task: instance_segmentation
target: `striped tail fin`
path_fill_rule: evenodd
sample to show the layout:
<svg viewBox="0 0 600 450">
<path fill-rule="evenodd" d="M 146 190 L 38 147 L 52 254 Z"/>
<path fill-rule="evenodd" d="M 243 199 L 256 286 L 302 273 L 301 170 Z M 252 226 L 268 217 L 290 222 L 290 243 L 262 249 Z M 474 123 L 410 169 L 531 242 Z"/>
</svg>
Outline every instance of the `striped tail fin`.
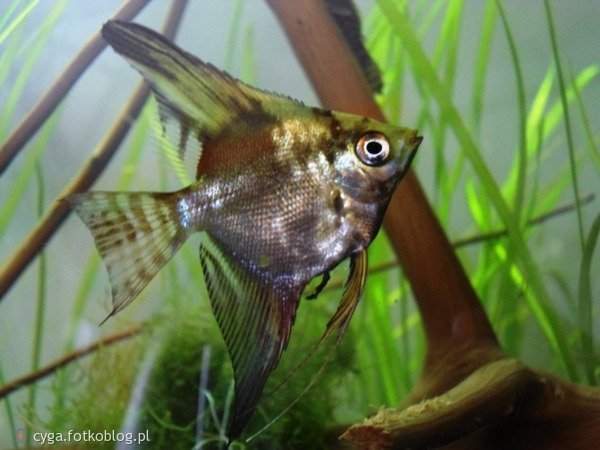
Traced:
<svg viewBox="0 0 600 450">
<path fill-rule="evenodd" d="M 112 289 L 113 310 L 105 320 L 117 313 L 133 301 L 159 270 L 176 252 L 190 234 L 190 230 L 182 227 L 177 208 L 176 193 L 139 193 L 92 192 L 66 197 L 67 201 L 91 231 L 97 248 L 107 268 Z"/>
</svg>

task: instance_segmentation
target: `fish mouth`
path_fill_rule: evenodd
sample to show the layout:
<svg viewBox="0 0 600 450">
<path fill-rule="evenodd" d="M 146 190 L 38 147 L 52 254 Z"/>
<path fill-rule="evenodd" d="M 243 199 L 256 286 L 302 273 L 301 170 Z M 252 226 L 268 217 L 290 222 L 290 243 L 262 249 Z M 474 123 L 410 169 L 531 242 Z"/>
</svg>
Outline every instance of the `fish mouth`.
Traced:
<svg viewBox="0 0 600 450">
<path fill-rule="evenodd" d="M 409 137 L 408 143 L 408 150 L 407 148 L 408 154 L 405 164 L 404 171 L 408 170 L 415 156 L 420 145 L 423 140 L 423 136 L 419 136 L 416 131 Z"/>
<path fill-rule="evenodd" d="M 404 177 L 408 171 L 420 145 L 423 140 L 423 136 L 419 136 L 416 130 L 414 130 L 405 141 L 403 151 L 405 154 L 398 166 L 395 176 L 391 178 L 388 187 L 389 190 L 393 192 L 397 185 Z"/>
</svg>

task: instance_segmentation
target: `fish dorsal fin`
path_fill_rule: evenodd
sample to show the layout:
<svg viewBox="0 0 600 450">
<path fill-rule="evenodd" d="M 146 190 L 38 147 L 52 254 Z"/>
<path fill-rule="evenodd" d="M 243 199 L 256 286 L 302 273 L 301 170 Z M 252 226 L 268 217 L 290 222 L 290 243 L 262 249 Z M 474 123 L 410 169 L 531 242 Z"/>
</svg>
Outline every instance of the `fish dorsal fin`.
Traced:
<svg viewBox="0 0 600 450">
<path fill-rule="evenodd" d="M 284 109 L 303 106 L 301 103 L 284 96 L 259 90 L 250 86 L 179 48 L 159 33 L 138 24 L 116 21 L 109 21 L 102 28 L 102 36 L 117 52 L 125 57 L 142 75 L 150 85 L 159 104 L 159 115 L 164 128 L 172 119 L 177 130 L 177 139 L 174 143 L 178 148 L 182 161 L 189 139 L 196 139 L 197 145 L 242 122 L 255 123 L 259 120 L 271 117 Z"/>
<path fill-rule="evenodd" d="M 268 377 L 278 364 L 283 350 L 286 348 L 303 286 L 290 283 L 279 283 L 252 273 L 235 260 L 211 236 L 204 236 L 200 249 L 200 259 L 208 292 L 215 317 L 223 335 L 233 366 L 235 382 L 235 395 L 234 408 L 228 433 L 230 438 L 235 438 L 240 435 L 254 411 Z"/>
<path fill-rule="evenodd" d="M 365 249 L 353 254 L 350 258 L 350 268 L 343 295 L 337 310 L 328 323 L 325 331 L 318 345 L 326 341 L 337 329 L 339 333 L 336 339 L 336 343 L 342 337 L 356 308 L 362 296 L 366 280 L 368 265 L 367 249 Z"/>
</svg>

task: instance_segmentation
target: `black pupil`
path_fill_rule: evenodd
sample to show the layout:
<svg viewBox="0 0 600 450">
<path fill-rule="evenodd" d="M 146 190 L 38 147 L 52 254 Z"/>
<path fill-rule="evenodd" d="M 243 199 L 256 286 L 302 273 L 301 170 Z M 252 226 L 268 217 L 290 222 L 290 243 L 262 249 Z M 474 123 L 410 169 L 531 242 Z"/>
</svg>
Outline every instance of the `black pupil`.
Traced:
<svg viewBox="0 0 600 450">
<path fill-rule="evenodd" d="M 369 154 L 373 155 L 377 155 L 382 151 L 383 147 L 381 143 L 377 141 L 373 140 L 368 142 L 366 146 L 366 150 Z"/>
</svg>

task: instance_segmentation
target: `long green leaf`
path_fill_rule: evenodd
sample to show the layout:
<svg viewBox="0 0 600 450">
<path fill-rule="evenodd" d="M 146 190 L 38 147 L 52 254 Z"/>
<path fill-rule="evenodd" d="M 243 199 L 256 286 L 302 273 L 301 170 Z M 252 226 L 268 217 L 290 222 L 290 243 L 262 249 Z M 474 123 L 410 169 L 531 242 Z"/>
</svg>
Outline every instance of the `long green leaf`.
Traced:
<svg viewBox="0 0 600 450">
<path fill-rule="evenodd" d="M 483 99 L 485 87 L 486 74 L 489 63 L 493 33 L 495 29 L 495 24 L 497 16 L 497 9 L 492 0 L 488 0 L 486 4 L 477 53 L 473 86 L 472 114 L 476 131 L 480 132 L 483 109 Z"/>
<path fill-rule="evenodd" d="M 367 291 L 366 295 L 370 300 L 370 306 L 371 316 L 374 322 L 371 325 L 370 332 L 374 345 L 372 347 L 376 357 L 376 365 L 383 390 L 385 404 L 390 405 L 395 405 L 399 403 L 400 399 L 397 385 L 397 381 L 400 377 L 398 374 L 398 366 L 399 356 L 395 344 L 390 338 L 393 334 L 392 330 L 389 306 L 384 292 L 381 285 L 373 285 L 373 287 Z"/>
<path fill-rule="evenodd" d="M 594 313 L 592 293 L 592 276 L 591 272 L 592 260 L 597 244 L 600 233 L 600 214 L 598 214 L 593 223 L 589 235 L 585 241 L 581 260 L 578 295 L 579 301 L 579 331 L 582 351 L 584 355 L 587 355 L 583 362 L 588 383 L 595 384 L 598 382 L 596 368 L 600 363 L 596 355 L 594 347 L 594 336 L 593 317 Z"/>
<path fill-rule="evenodd" d="M 513 206 L 514 204 L 513 213 L 517 221 L 521 221 L 521 215 L 525 198 L 525 183 L 527 172 L 527 162 L 528 158 L 527 141 L 527 136 L 526 97 L 523 76 L 515 42 L 505 13 L 499 0 L 496 0 L 496 5 L 499 11 L 501 20 L 509 46 L 512 61 L 516 80 L 519 130 L 519 146 L 517 154 L 518 165 L 517 163 L 516 185 L 514 189 Z"/>
<path fill-rule="evenodd" d="M 54 29 L 67 4 L 67 0 L 61 0 L 56 2 L 52 9 L 41 25 L 39 30 L 32 43 L 26 46 L 26 52 L 24 57 L 18 62 L 22 63 L 19 73 L 14 83 L 10 88 L 10 92 L 0 112 L 0 136 L 4 135 L 9 126 L 17 105 L 38 61 L 39 56 L 46 45 L 50 34 Z"/>
<path fill-rule="evenodd" d="M 47 148 L 50 140 L 55 130 L 60 114 L 60 109 L 57 109 L 50 117 L 41 129 L 37 138 L 34 142 L 20 171 L 15 180 L 10 187 L 10 191 L 0 211 L 0 243 L 8 226 L 17 215 L 24 196 L 32 182 L 34 178 L 36 170 L 36 166 Z"/>
<path fill-rule="evenodd" d="M 233 70 L 233 63 L 235 55 L 236 40 L 240 35 L 239 31 L 241 28 L 241 23 L 244 1 L 242 0 L 234 0 L 233 12 L 232 12 L 230 21 L 229 30 L 227 38 L 226 50 L 224 64 L 225 70 L 232 72 Z"/>
<path fill-rule="evenodd" d="M 380 7 L 385 11 L 388 21 L 403 42 L 419 77 L 432 93 L 441 108 L 446 111 L 448 121 L 465 154 L 473 167 L 493 206 L 506 227 L 516 258 L 520 263 L 529 287 L 527 298 L 541 327 L 569 377 L 573 379 L 577 377 L 573 356 L 569 351 L 567 343 L 561 338 L 564 334 L 557 314 L 548 303 L 549 297 L 540 275 L 523 238 L 519 224 L 506 203 L 470 132 L 452 101 L 449 92 L 438 76 L 431 62 L 416 38 L 410 22 L 403 12 L 399 11 L 392 0 L 379 0 Z"/>
<path fill-rule="evenodd" d="M 8 423 L 8 428 L 10 432 L 12 443 L 15 449 L 18 448 L 17 429 L 16 425 L 15 416 L 12 404 L 10 400 L 10 396 L 6 396 L 3 400 L 5 406 Z M 4 386 L 6 382 L 6 379 L 4 375 L 3 366 L 1 359 L 0 360 L 0 386 Z"/>
<path fill-rule="evenodd" d="M 572 82 L 573 89 L 582 121 L 589 152 L 590 156 L 596 165 L 597 170 L 600 174 L 600 151 L 595 138 L 594 138 L 589 118 L 577 81 Z M 573 76 L 569 77 L 573 80 Z"/>
<path fill-rule="evenodd" d="M 48 274 L 47 269 L 47 261 L 46 252 L 42 251 L 39 257 L 38 286 L 36 309 L 35 310 L 34 331 L 31 364 L 31 371 L 34 372 L 39 368 L 41 359 L 42 345 L 44 337 L 44 328 L 46 305 L 46 287 Z M 37 384 L 32 384 L 29 388 L 27 404 L 27 422 L 26 445 L 30 446 L 33 434 L 31 425 L 35 414 L 37 395 Z M 44 175 L 39 160 L 36 164 L 37 198 L 37 209 L 38 219 L 43 216 L 45 208 L 45 192 L 46 188 Z"/>
<path fill-rule="evenodd" d="M 570 86 L 566 86 L 565 94 L 565 98 L 568 104 L 575 99 L 575 86 L 579 91 L 583 91 L 598 75 L 600 72 L 600 65 L 594 64 L 583 69 L 575 79 L 575 84 Z M 547 138 L 551 133 L 555 131 L 560 120 L 564 117 L 563 112 L 562 99 L 558 99 L 546 114 L 544 120 L 546 124 L 545 127 L 544 138 Z"/>
<path fill-rule="evenodd" d="M 570 163 L 573 190 L 576 204 L 577 204 L 577 220 L 579 231 L 580 244 L 583 252 L 585 238 L 580 200 L 579 183 L 576 167 L 575 158 L 575 152 L 569 110 L 569 104 L 566 93 L 566 85 L 563 74 L 562 67 L 554 25 L 554 21 L 552 13 L 552 9 L 548 0 L 544 2 L 554 61 L 556 66 L 557 73 L 565 128 L 567 137 L 569 159 Z"/>
<path fill-rule="evenodd" d="M 5 23 L 0 23 L 0 45 L 7 39 L 14 30 L 18 28 L 37 6 L 40 2 L 40 0 L 32 0 L 8 25 L 3 31 L 2 29 Z M 19 2 L 17 1 L 12 4 L 7 12 L 6 17 L 7 19 L 11 13 Z"/>
<path fill-rule="evenodd" d="M 554 70 L 550 67 L 535 96 L 527 120 L 527 148 L 529 153 L 528 158 L 537 160 L 535 165 L 539 165 L 539 159 L 545 143 L 556 130 L 563 115 L 562 105 L 560 99 L 556 100 L 552 105 L 548 107 L 554 76 Z M 559 200 L 561 195 L 571 185 L 562 181 L 557 183 L 558 179 L 551 183 L 554 188 L 545 188 L 546 192 L 553 189 L 554 193 L 550 198 L 545 194 L 540 197 L 532 195 L 531 203 L 529 210 L 531 214 L 550 209 Z M 600 71 L 598 66 L 592 65 L 583 69 L 568 88 L 566 94 L 567 101 L 570 102 L 576 99 L 576 93 L 586 88 L 598 75 Z M 502 191 L 507 198 L 514 198 L 518 167 L 514 163 L 504 184 Z M 537 190 L 537 185 L 533 188 Z M 548 201 L 552 198 L 552 202 Z"/>
<path fill-rule="evenodd" d="M 12 0 L 12 1 L 9 6 L 5 8 L 3 14 L 0 18 L 0 32 L 4 32 L 3 31 L 9 22 L 12 18 L 13 13 L 16 11 L 20 3 L 20 0 Z M 11 22 L 9 23 L 11 24 L 15 21 Z"/>
</svg>

